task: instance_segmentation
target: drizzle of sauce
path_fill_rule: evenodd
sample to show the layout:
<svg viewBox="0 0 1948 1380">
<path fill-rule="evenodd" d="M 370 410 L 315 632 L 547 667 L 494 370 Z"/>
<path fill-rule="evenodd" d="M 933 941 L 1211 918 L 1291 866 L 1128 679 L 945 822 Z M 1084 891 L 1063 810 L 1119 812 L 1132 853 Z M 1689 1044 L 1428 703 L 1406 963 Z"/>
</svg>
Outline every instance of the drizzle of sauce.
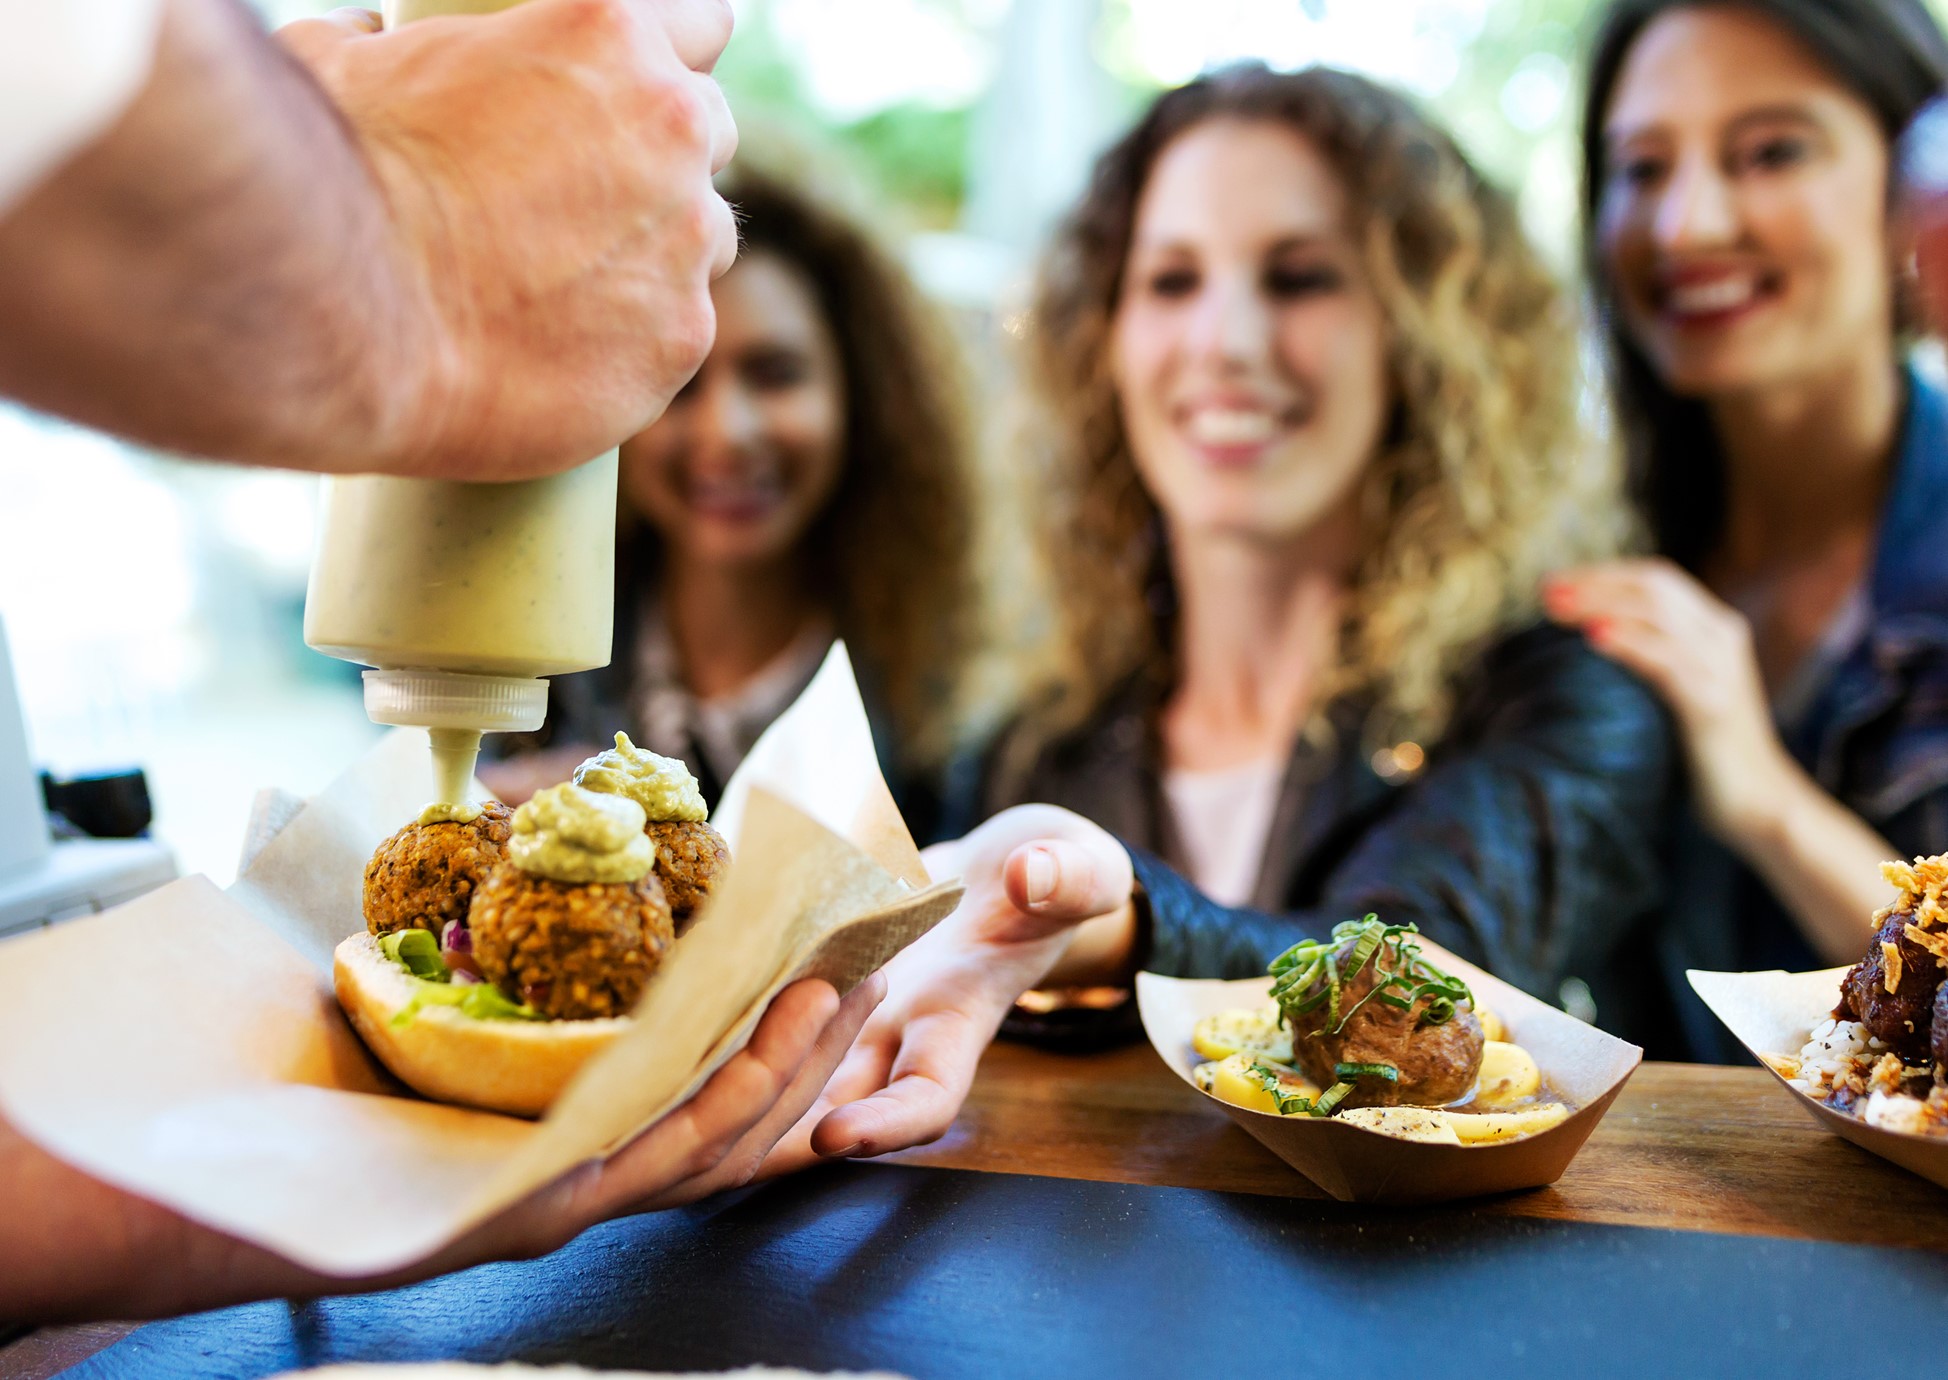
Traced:
<svg viewBox="0 0 1948 1380">
<path fill-rule="evenodd" d="M 709 816 L 698 781 L 682 761 L 635 746 L 624 732 L 616 733 L 614 747 L 584 761 L 573 773 L 573 783 L 588 790 L 630 799 L 642 807 L 648 821 L 704 821 Z"/>
<path fill-rule="evenodd" d="M 656 848 L 644 832 L 646 820 L 641 806 L 627 798 L 588 791 L 570 783 L 541 790 L 514 812 L 507 857 L 517 867 L 531 875 L 565 883 L 629 883 L 640 879 L 654 867 Z"/>
<path fill-rule="evenodd" d="M 483 805 L 470 800 L 472 780 L 482 736 L 478 731 L 452 729 L 429 729 L 437 798 L 420 812 L 418 823 L 422 826 L 440 822 L 473 823 L 483 812 Z"/>
</svg>

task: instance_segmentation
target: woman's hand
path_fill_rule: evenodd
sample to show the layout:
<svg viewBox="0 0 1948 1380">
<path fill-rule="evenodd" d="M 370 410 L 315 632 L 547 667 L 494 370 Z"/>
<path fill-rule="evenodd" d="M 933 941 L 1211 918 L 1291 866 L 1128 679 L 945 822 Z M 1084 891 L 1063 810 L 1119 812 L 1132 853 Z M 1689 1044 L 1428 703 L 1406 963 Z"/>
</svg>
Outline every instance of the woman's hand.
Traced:
<svg viewBox="0 0 1948 1380">
<path fill-rule="evenodd" d="M 749 1182 L 779 1139 L 802 1120 L 886 991 L 877 974 L 842 1001 L 823 981 L 799 982 L 776 997 L 745 1048 L 722 1067 L 693 1098 L 606 1161 L 592 1162 L 549 1184 L 425 1262 L 376 1278 L 353 1280 L 322 1276 L 91 1178 L 42 1151 L 0 1120 L 0 1255 L 11 1263 L 0 1275 L 0 1318 L 46 1321 L 84 1317 L 149 1317 L 275 1296 L 319 1296 L 393 1287 L 491 1260 L 534 1257 L 553 1251 L 592 1225 L 616 1216 L 674 1206 Z"/>
<path fill-rule="evenodd" d="M 1133 873 L 1128 853 L 1111 835 L 1086 819 L 1054 806 L 1030 805 L 1003 811 L 962 840 L 927 851 L 927 868 L 936 876 L 962 875 L 967 891 L 955 913 L 887 965 L 889 993 L 816 1105 L 767 1162 L 764 1175 L 798 1168 L 820 1157 L 872 1156 L 932 1141 L 946 1132 L 964 1102 L 982 1053 L 1018 996 L 1055 976 L 1114 978 L 1128 966 L 1133 936 Z"/>
<path fill-rule="evenodd" d="M 1561 573 L 1544 582 L 1543 600 L 1550 618 L 1581 630 L 1595 649 L 1628 668 L 1651 685 L 1677 719 L 1690 770 L 1694 803 L 1705 826 L 1735 846 L 1766 833 L 1799 774 L 1775 731 L 1747 620 L 1669 561 L 1645 559 L 1590 566 Z"/>
<path fill-rule="evenodd" d="M 1594 648 L 1640 675 L 1676 715 L 1690 770 L 1693 803 L 1704 825 L 1760 875 L 1797 920 L 1801 932 L 1828 963 L 1854 963 L 1871 936 L 1870 916 L 1885 898 L 1878 863 L 1899 853 L 1874 828 L 1825 791 L 1788 753 L 1776 734 L 1746 619 L 1666 560 L 1638 560 L 1584 568 L 1553 577 L 1544 585 L 1544 607 L 1555 621 L 1581 628 Z"/>
</svg>

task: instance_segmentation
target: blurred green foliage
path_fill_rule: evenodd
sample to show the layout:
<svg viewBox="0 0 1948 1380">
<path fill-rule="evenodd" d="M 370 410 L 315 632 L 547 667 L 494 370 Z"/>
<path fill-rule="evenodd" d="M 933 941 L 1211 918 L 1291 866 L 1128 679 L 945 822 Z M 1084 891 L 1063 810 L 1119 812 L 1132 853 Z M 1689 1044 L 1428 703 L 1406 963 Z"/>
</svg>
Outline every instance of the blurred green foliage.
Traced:
<svg viewBox="0 0 1948 1380">
<path fill-rule="evenodd" d="M 1581 52 L 1603 0 L 1492 0 L 1476 32 L 1458 52 L 1452 81 L 1425 99 L 1488 173 L 1520 196 L 1532 230 L 1555 252 L 1566 248 L 1562 227 L 1574 206 L 1575 130 L 1581 83 Z M 873 185 L 918 226 L 943 227 L 954 224 L 968 185 L 973 106 L 908 101 L 852 121 L 835 120 L 817 109 L 802 72 L 803 55 L 788 51 L 771 21 L 771 0 L 736 0 L 738 32 L 716 72 L 737 112 L 757 126 L 769 124 L 839 148 Z M 974 42 L 995 37 L 1006 18 L 1006 0 L 917 0 L 939 11 Z M 1330 23 L 1334 9 L 1350 5 L 1397 5 L 1403 26 L 1444 8 L 1444 0 L 1260 0 L 1266 4 L 1296 4 L 1315 21 Z M 1122 0 L 1101 0 L 1098 52 L 1118 50 L 1132 15 Z M 275 23 L 329 8 L 333 0 L 250 0 Z M 1132 117 L 1155 87 L 1112 76 Z M 1948 25 L 1948 0 L 1925 1 Z M 1012 0 L 1019 4 L 1051 3 L 1055 0 Z"/>
</svg>

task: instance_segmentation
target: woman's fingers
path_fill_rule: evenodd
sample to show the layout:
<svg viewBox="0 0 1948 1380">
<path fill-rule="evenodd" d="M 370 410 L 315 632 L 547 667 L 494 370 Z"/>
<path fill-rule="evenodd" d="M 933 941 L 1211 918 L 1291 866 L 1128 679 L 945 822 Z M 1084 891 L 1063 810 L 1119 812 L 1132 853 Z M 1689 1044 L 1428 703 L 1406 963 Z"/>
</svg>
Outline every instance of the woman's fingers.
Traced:
<svg viewBox="0 0 1948 1380">
<path fill-rule="evenodd" d="M 794 1127 L 771 1150 L 757 1172 L 757 1179 L 766 1179 L 808 1168 L 825 1158 L 812 1144 L 815 1130 L 835 1108 L 857 1101 L 886 1088 L 900 1041 L 900 1031 L 896 1023 L 876 1030 L 877 1018 L 865 1030 L 820 1094 Z"/>
<path fill-rule="evenodd" d="M 1621 664 L 1647 682 L 1668 704 L 1679 705 L 1684 703 L 1687 669 L 1681 662 L 1680 651 L 1669 634 L 1655 624 L 1636 619 L 1620 618 L 1601 621 L 1588 627 L 1586 634 L 1595 650 Z"/>
<path fill-rule="evenodd" d="M 810 1059 L 841 1004 L 832 986 L 820 981 L 802 981 L 786 989 L 775 998 L 745 1048 L 725 1063 L 693 1098 L 606 1162 L 596 1185 L 579 1206 L 589 1215 L 583 1226 L 638 1208 L 716 1166 L 733 1147 L 770 1112 Z"/>
<path fill-rule="evenodd" d="M 883 1000 L 886 989 L 885 977 L 877 972 L 849 992 L 797 1076 L 758 1123 L 744 1134 L 713 1168 L 678 1185 L 669 1192 L 641 1205 L 644 1211 L 690 1202 L 725 1189 L 741 1186 L 760 1176 L 769 1177 L 816 1162 L 807 1145 L 802 1155 L 788 1157 L 773 1154 L 803 1125 L 809 1127 L 808 1114 L 820 1099 L 867 1022 Z"/>
<path fill-rule="evenodd" d="M 1556 621 L 1587 627 L 1594 621 L 1633 618 L 1661 625 L 1670 632 L 1702 640 L 1719 638 L 1737 615 L 1688 574 L 1665 560 L 1643 560 L 1580 568 L 1550 577 L 1543 585 L 1543 608 Z"/>
<path fill-rule="evenodd" d="M 993 1034 L 994 1025 L 949 1008 L 920 1015 L 909 1022 L 883 1090 L 835 1109 L 812 1130 L 811 1149 L 826 1157 L 875 1156 L 937 1140 L 949 1128 L 967 1095 L 981 1056 Z"/>
</svg>

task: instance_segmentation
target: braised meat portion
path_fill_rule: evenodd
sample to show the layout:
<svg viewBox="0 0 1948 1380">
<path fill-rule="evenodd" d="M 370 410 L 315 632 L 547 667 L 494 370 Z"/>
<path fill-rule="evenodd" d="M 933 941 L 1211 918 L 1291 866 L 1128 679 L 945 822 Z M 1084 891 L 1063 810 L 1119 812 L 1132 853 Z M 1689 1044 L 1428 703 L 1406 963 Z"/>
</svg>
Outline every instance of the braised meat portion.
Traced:
<svg viewBox="0 0 1948 1380">
<path fill-rule="evenodd" d="M 498 801 L 484 802 L 483 813 L 470 823 L 442 822 L 406 825 L 385 841 L 372 856 L 364 873 L 362 905 L 369 932 L 376 936 L 411 928 L 425 929 L 438 938 L 449 920 L 466 921 L 475 893 L 489 872 L 500 862 L 511 833 L 512 810 Z"/>
<path fill-rule="evenodd" d="M 1931 1031 L 1931 1053 L 1937 1065 L 1937 1081 L 1943 1081 L 1943 1072 L 1948 1070 L 1948 982 L 1944 982 L 1937 992 L 1933 1013 Z"/>
<path fill-rule="evenodd" d="M 1914 936 L 1929 933 L 1916 925 L 1913 913 L 1904 908 L 1886 916 L 1864 958 L 1848 972 L 1842 983 L 1841 1013 L 1861 1023 L 1904 1061 L 1914 1063 L 1929 1058 L 1937 994 L 1945 974 L 1933 951 Z"/>
<path fill-rule="evenodd" d="M 1438 1106 L 1465 1098 L 1479 1077 L 1485 1039 L 1466 986 L 1426 961 L 1410 927 L 1386 927 L 1370 919 L 1336 927 L 1332 941 L 1298 945 L 1274 964 L 1274 994 L 1293 1033 L 1296 1063 L 1322 1089 L 1341 1082 L 1352 1085 L 1341 1106 Z"/>
</svg>

